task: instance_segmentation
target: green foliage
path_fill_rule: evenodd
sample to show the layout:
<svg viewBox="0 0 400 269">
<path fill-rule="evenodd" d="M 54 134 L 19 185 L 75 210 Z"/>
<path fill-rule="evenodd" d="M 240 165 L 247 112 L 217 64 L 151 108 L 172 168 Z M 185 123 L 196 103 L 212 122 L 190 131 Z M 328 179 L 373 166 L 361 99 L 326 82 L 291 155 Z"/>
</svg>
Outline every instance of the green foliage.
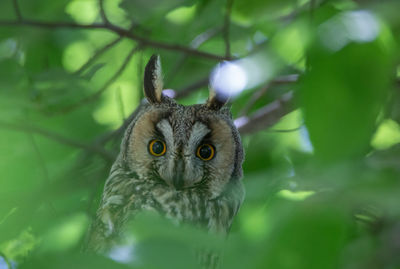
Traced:
<svg viewBox="0 0 400 269">
<path fill-rule="evenodd" d="M 377 41 L 368 43 L 350 44 L 337 52 L 332 52 L 323 47 L 311 47 L 308 62 L 310 70 L 304 77 L 300 92 L 305 119 L 316 154 L 323 158 L 332 159 L 342 159 L 348 157 L 364 156 L 368 152 L 369 142 L 375 130 L 377 116 L 387 99 L 387 94 L 390 87 L 390 82 L 393 77 L 391 64 L 393 55 Z M 343 63 L 347 65 L 343 69 Z"/>
<path fill-rule="evenodd" d="M 205 248 L 224 253 L 222 268 L 347 268 L 400 268 L 399 252 L 400 198 L 399 165 L 400 157 L 399 69 L 400 5 L 397 0 L 380 1 L 234 0 L 228 28 L 225 24 L 229 1 L 157 0 L 103 0 L 104 11 L 111 24 L 103 24 L 99 0 L 65 0 L 61 1 L 1 0 L 0 5 L 0 196 L 0 255 L 19 268 L 198 268 L 195 250 Z M 117 130 L 140 102 L 144 64 L 153 52 L 161 54 L 166 86 L 178 93 L 197 83 L 194 90 L 178 101 L 184 104 L 203 102 L 207 96 L 207 78 L 220 59 L 225 58 L 227 46 L 233 59 L 255 59 L 265 64 L 251 74 L 260 73 L 262 78 L 232 100 L 232 111 L 235 118 L 255 116 L 277 104 L 285 93 L 294 92 L 293 106 L 278 115 L 270 113 L 270 120 L 257 122 L 265 130 L 245 133 L 242 138 L 246 153 L 243 181 L 246 187 L 246 198 L 227 239 L 190 227 L 181 227 L 151 214 L 140 215 L 130 225 L 126 235 L 127 243 L 134 243 L 133 256 L 124 263 L 114 261 L 110 258 L 81 252 L 86 230 L 97 207 L 104 182 L 118 150 L 122 133 Z M 286 75 L 299 74 L 299 81 L 289 81 Z M 131 28 L 122 39 L 118 30 Z M 140 46 L 129 59 L 127 57 L 135 46 Z M 4 263 L 0 258 L 0 268 L 7 268 Z M 86 27 L 92 24 L 103 28 Z M 23 17 L 19 21 L 17 9 Z"/>
</svg>

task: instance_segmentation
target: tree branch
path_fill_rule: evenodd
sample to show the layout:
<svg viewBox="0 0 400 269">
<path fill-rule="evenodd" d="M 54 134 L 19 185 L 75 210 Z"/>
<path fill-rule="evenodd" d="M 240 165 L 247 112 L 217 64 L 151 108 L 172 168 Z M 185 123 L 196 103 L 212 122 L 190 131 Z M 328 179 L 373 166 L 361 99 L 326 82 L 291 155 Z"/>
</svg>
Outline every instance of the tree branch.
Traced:
<svg viewBox="0 0 400 269">
<path fill-rule="evenodd" d="M 110 23 L 106 15 L 104 7 L 104 0 L 98 0 L 99 2 L 99 7 L 100 15 L 102 19 L 102 20 L 106 25 L 110 24 Z"/>
<path fill-rule="evenodd" d="M 296 109 L 296 107 L 293 101 L 293 92 L 288 92 L 279 99 L 272 102 L 257 111 L 249 117 L 245 116 L 235 119 L 235 124 L 241 134 L 247 134 L 256 132 L 271 126 L 278 122 L 282 117 Z"/>
<path fill-rule="evenodd" d="M 225 45 L 225 57 L 226 59 L 230 59 L 231 58 L 230 43 L 230 18 L 233 4 L 233 0 L 227 0 L 226 7 L 226 9 L 224 21 L 223 34 Z"/>
<path fill-rule="evenodd" d="M 264 96 L 267 91 L 272 87 L 278 85 L 292 83 L 296 82 L 298 80 L 298 76 L 297 74 L 293 74 L 291 75 L 287 75 L 276 78 L 270 81 L 263 87 L 254 93 L 250 98 L 250 99 L 242 109 L 239 113 L 239 116 L 243 116 L 248 114 L 248 112 L 259 99 Z"/>
<path fill-rule="evenodd" d="M 126 29 L 120 27 L 111 23 L 107 24 L 103 23 L 83 24 L 80 24 L 72 22 L 48 22 L 32 20 L 22 19 L 24 20 L 16 21 L 0 20 L 0 26 L 7 27 L 19 27 L 24 26 L 41 28 L 50 29 L 65 28 L 78 29 L 97 29 L 110 31 L 122 37 L 125 37 L 132 40 L 137 41 L 140 45 L 145 46 L 161 49 L 180 52 L 203 58 L 221 61 L 226 59 L 225 57 L 210 53 L 201 51 L 188 47 L 183 46 L 176 44 L 170 44 L 151 40 L 137 35 Z"/>
<path fill-rule="evenodd" d="M 8 123 L 6 122 L 0 121 L 0 127 L 5 129 L 22 132 L 28 133 L 34 133 L 42 136 L 65 145 L 81 149 L 98 154 L 107 161 L 114 161 L 114 155 L 100 147 L 95 146 L 93 145 L 89 145 L 79 142 L 50 131 L 39 128 L 39 127 L 23 124 Z"/>
<path fill-rule="evenodd" d="M 16 16 L 18 21 L 22 21 L 23 19 L 21 11 L 19 5 L 18 0 L 13 0 L 13 4 L 14 10 L 16 14 Z"/>
</svg>

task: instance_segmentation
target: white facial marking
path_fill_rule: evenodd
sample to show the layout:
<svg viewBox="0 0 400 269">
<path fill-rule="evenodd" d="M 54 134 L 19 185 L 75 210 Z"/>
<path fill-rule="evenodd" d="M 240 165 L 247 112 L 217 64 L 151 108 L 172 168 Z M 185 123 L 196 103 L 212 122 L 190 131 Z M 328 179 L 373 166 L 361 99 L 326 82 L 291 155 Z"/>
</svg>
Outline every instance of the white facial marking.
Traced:
<svg viewBox="0 0 400 269">
<path fill-rule="evenodd" d="M 184 157 L 186 165 L 185 173 L 184 175 L 186 179 L 190 179 L 192 183 L 199 182 L 203 176 L 202 169 L 198 169 L 195 165 L 195 161 L 197 157 L 195 156 L 197 148 L 206 135 L 211 131 L 206 125 L 199 122 L 196 122 L 193 126 L 191 132 L 187 145 L 184 150 Z"/>
<path fill-rule="evenodd" d="M 166 143 L 167 145 L 167 149 L 168 151 L 168 146 L 171 147 L 174 143 L 174 136 L 173 132 L 172 127 L 168 121 L 169 120 L 163 119 L 156 125 L 157 127 L 163 135 Z"/>
<path fill-rule="evenodd" d="M 159 172 L 163 179 L 167 181 L 168 184 L 172 184 L 172 183 L 174 176 L 174 159 L 173 152 L 175 151 L 174 144 L 174 136 L 172 127 L 168 121 L 169 120 L 163 119 L 157 124 L 157 128 L 160 130 L 164 137 L 167 149 L 166 152 L 166 160 L 165 164 L 161 167 Z"/>
<path fill-rule="evenodd" d="M 205 125 L 199 122 L 196 122 L 193 126 L 191 132 L 188 143 L 189 146 L 192 146 L 196 148 L 203 139 L 210 131 L 210 129 Z"/>
</svg>

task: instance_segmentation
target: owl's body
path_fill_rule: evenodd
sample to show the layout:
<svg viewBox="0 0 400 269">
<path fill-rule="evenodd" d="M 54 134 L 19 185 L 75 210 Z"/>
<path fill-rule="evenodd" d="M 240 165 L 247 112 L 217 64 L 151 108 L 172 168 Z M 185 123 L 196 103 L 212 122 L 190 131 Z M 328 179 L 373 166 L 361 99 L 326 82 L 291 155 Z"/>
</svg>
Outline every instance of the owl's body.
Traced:
<svg viewBox="0 0 400 269">
<path fill-rule="evenodd" d="M 202 227 L 215 232 L 226 234 L 242 202 L 244 193 L 241 181 L 243 152 L 239 134 L 233 124 L 231 115 L 228 108 L 223 107 L 224 103 L 215 95 L 211 95 L 207 103 L 188 106 L 179 105 L 172 99 L 161 94 L 162 85 L 158 58 L 152 57 L 146 68 L 144 86 L 147 100 L 140 106 L 140 110 L 127 129 L 121 145 L 121 151 L 111 170 L 110 175 L 106 182 L 100 207 L 97 212 L 97 218 L 93 224 L 87 245 L 92 250 L 105 251 L 117 241 L 126 222 L 132 219 L 137 212 L 144 210 L 153 210 L 168 218 Z"/>
</svg>

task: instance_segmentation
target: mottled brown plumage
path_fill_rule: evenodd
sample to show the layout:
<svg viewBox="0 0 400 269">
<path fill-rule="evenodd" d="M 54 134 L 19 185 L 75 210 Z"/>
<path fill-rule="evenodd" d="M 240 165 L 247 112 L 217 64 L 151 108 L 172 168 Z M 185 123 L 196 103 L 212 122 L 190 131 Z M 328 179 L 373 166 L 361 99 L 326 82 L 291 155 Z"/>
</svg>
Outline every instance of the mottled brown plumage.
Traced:
<svg viewBox="0 0 400 269">
<path fill-rule="evenodd" d="M 145 71 L 145 94 L 147 99 L 141 105 L 139 111 L 126 130 L 121 146 L 121 151 L 111 170 L 110 175 L 105 184 L 102 200 L 88 238 L 88 249 L 101 252 L 105 252 L 118 241 L 125 223 L 133 218 L 137 212 L 144 210 L 153 210 L 168 218 L 193 224 L 215 232 L 226 234 L 243 200 L 244 192 L 241 181 L 242 171 L 243 151 L 239 134 L 233 123 L 229 109 L 223 106 L 224 100 L 217 100 L 213 94 L 206 104 L 200 104 L 185 106 L 178 104 L 171 98 L 161 95 L 162 87 L 160 64 L 157 58 L 152 57 Z M 156 150 L 161 156 L 155 156 L 150 146 L 153 141 L 159 141 Z M 212 156 L 209 161 L 204 158 Z M 202 148 L 203 155 L 199 155 Z"/>
</svg>

